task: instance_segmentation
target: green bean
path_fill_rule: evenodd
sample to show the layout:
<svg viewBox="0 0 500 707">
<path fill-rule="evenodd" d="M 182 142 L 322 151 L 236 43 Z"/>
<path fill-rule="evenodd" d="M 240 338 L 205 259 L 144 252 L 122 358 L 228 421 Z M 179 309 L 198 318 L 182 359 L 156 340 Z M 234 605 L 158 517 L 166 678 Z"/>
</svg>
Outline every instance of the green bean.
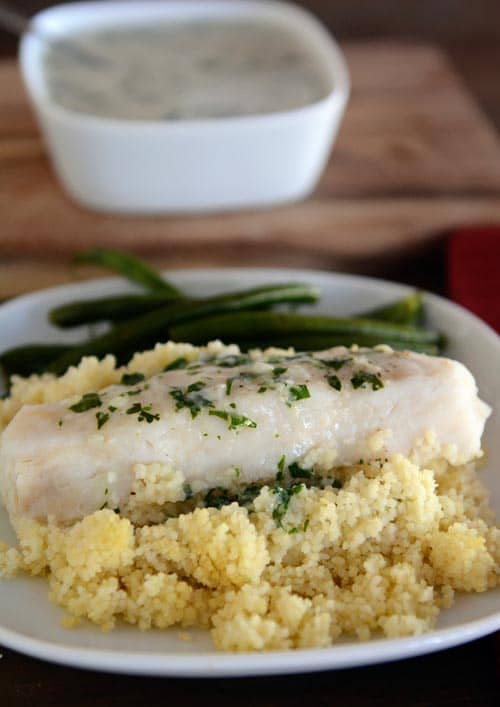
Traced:
<svg viewBox="0 0 500 707">
<path fill-rule="evenodd" d="M 328 335 L 332 337 L 338 335 L 346 335 L 355 343 L 359 337 L 368 337 L 377 343 L 383 343 L 387 341 L 418 344 L 440 344 L 440 335 L 433 331 L 406 325 L 360 318 L 337 318 L 319 315 L 287 314 L 272 312 L 247 312 L 239 314 L 224 314 L 208 317 L 194 323 L 189 322 L 172 325 L 170 329 L 171 337 L 177 341 L 188 341 L 195 344 L 218 338 L 227 341 L 263 340 L 272 341 L 298 335 Z"/>
<path fill-rule="evenodd" d="M 371 310 L 359 315 L 360 317 L 411 325 L 419 325 L 423 317 L 423 300 L 421 292 L 414 292 L 406 297 L 388 305 Z"/>
<path fill-rule="evenodd" d="M 98 248 L 92 248 L 77 255 L 74 262 L 87 264 L 98 265 L 108 268 L 125 276 L 131 281 L 137 283 L 153 292 L 163 292 L 183 300 L 183 294 L 175 287 L 163 279 L 161 275 L 152 268 L 144 261 L 133 255 L 122 251 L 110 249 Z"/>
<path fill-rule="evenodd" d="M 30 344 L 10 349 L 0 354 L 0 365 L 6 379 L 13 375 L 28 376 L 34 373 L 42 372 L 51 362 L 71 349 L 73 347 L 66 345 L 40 344 Z"/>
<path fill-rule="evenodd" d="M 66 328 L 103 321 L 114 322 L 121 322 L 162 307 L 177 301 L 179 299 L 167 293 L 152 293 L 143 295 L 118 295 L 100 299 L 76 301 L 59 306 L 49 312 L 49 319 L 51 323 L 61 328 Z M 304 304 L 316 301 L 317 297 L 311 296 L 312 288 L 307 287 L 305 291 L 300 284 L 297 291 L 291 293 L 290 304 Z M 275 305 L 275 301 L 264 302 L 257 307 L 260 309 L 266 309 Z M 184 302 L 200 302 L 203 300 L 185 299 Z"/>
<path fill-rule="evenodd" d="M 169 328 L 174 324 L 228 312 L 236 312 L 281 303 L 288 303 L 296 301 L 303 301 L 315 302 L 318 296 L 317 290 L 311 286 L 295 284 L 269 286 L 211 297 L 199 302 L 188 302 L 169 305 L 117 325 L 108 332 L 81 345 L 76 346 L 51 363 L 46 369 L 60 375 L 70 366 L 76 364 L 84 356 L 94 355 L 100 358 L 108 353 L 121 354 L 125 351 L 144 349 L 154 345 L 157 341 L 168 339 Z"/>
<path fill-rule="evenodd" d="M 103 321 L 117 322 L 126 320 L 154 310 L 179 300 L 178 297 L 167 293 L 152 293 L 143 295 L 120 295 L 97 299 L 71 302 L 57 307 L 49 312 L 49 321 L 60 328 L 66 328 Z"/>
</svg>

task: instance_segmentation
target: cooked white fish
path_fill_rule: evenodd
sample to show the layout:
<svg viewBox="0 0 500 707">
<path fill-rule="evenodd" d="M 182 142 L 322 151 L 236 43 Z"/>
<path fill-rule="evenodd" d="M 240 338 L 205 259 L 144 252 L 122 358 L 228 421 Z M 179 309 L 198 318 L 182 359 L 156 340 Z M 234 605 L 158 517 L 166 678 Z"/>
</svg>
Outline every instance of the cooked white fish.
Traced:
<svg viewBox="0 0 500 707">
<path fill-rule="evenodd" d="M 140 374 L 97 392 L 51 404 L 23 406 L 2 434 L 0 454 L 1 493 L 10 515 L 72 522 L 108 504 L 116 508 L 128 503 L 137 464 L 162 463 L 175 470 L 196 493 L 226 484 L 229 470 L 235 470 L 240 485 L 268 482 L 292 465 L 321 474 L 334 467 L 389 457 L 398 453 L 424 463 L 437 456 L 454 464 L 466 462 L 481 454 L 481 436 L 490 408 L 478 398 L 474 378 L 462 364 L 448 359 L 407 352 L 393 352 L 384 348 L 354 351 L 340 347 L 312 354 L 280 355 L 272 354 L 232 355 L 191 363 L 179 359 L 169 370 L 142 381 Z"/>
</svg>

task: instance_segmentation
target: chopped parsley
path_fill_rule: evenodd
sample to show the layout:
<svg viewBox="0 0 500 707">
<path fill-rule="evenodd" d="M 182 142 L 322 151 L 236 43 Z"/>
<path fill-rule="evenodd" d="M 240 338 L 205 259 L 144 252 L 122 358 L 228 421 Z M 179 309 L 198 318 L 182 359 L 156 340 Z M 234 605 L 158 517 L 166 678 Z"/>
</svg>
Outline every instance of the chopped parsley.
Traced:
<svg viewBox="0 0 500 707">
<path fill-rule="evenodd" d="M 354 389 L 364 388 L 368 385 L 371 385 L 373 391 L 379 390 L 385 386 L 379 376 L 373 373 L 370 373 L 366 371 L 357 371 L 351 378 L 351 383 Z"/>
<path fill-rule="evenodd" d="M 201 380 L 190 385 L 184 390 L 180 388 L 173 388 L 170 392 L 171 397 L 176 401 L 176 410 L 184 408 L 188 408 L 193 419 L 197 416 L 203 407 L 213 407 L 213 403 L 202 395 L 199 391 L 204 387 L 204 383 Z"/>
<path fill-rule="evenodd" d="M 171 363 L 166 365 L 163 370 L 164 372 L 172 370 L 183 369 L 188 365 L 188 361 L 185 357 L 180 357 L 171 362 Z"/>
<path fill-rule="evenodd" d="M 145 380 L 145 375 L 141 373 L 137 372 L 136 373 L 124 374 L 121 379 L 120 384 L 125 385 L 134 385 Z"/>
<path fill-rule="evenodd" d="M 204 498 L 204 503 L 206 507 L 211 507 L 219 509 L 223 506 L 228 505 L 235 500 L 228 494 L 227 490 L 221 487 L 216 487 L 212 489 L 210 489 Z"/>
<path fill-rule="evenodd" d="M 96 407 L 100 407 L 102 405 L 102 401 L 100 397 L 97 393 L 85 393 L 82 397 L 78 402 L 68 408 L 75 412 L 80 413 Z"/>
<path fill-rule="evenodd" d="M 129 408 L 126 412 L 128 414 L 134 414 L 138 413 L 138 422 L 145 421 L 148 423 L 151 423 L 160 419 L 160 415 L 151 412 L 152 406 L 150 405 L 143 406 L 139 401 Z"/>
<path fill-rule="evenodd" d="M 101 429 L 104 424 L 108 421 L 110 417 L 110 412 L 105 412 L 99 411 L 96 413 L 97 425 L 97 430 Z"/>
<path fill-rule="evenodd" d="M 268 389 L 268 387 L 264 385 L 260 386 L 257 392 L 260 394 L 265 393 Z"/>
<path fill-rule="evenodd" d="M 277 481 L 281 482 L 283 480 L 284 476 L 284 472 L 286 460 L 285 454 L 283 454 L 278 462 L 278 471 L 276 475 L 276 477 Z"/>
<path fill-rule="evenodd" d="M 226 395 L 231 395 L 232 387 L 235 377 L 231 377 L 226 380 Z"/>
<path fill-rule="evenodd" d="M 250 361 L 249 357 L 245 355 L 228 355 L 215 360 L 215 364 L 220 367 L 231 368 L 246 364 L 248 364 Z"/>
<path fill-rule="evenodd" d="M 337 375 L 331 375 L 327 377 L 327 380 L 330 386 L 335 389 L 335 390 L 340 391 L 342 386 L 341 382 Z"/>
<path fill-rule="evenodd" d="M 226 489 L 220 486 L 210 489 L 204 497 L 203 502 L 206 507 L 211 507 L 219 509 L 224 506 L 233 503 L 237 503 L 242 506 L 246 506 L 251 505 L 260 492 L 262 488 L 254 483 L 244 489 L 239 495 L 232 494 Z"/>
<path fill-rule="evenodd" d="M 300 492 L 305 487 L 300 482 L 299 484 L 295 484 L 288 489 L 281 487 L 276 487 L 272 489 L 273 493 L 276 495 L 277 499 L 275 506 L 272 513 L 272 516 L 278 527 L 283 528 L 282 522 L 287 511 L 292 497 Z"/>
<path fill-rule="evenodd" d="M 319 359 L 323 365 L 327 367 L 332 368 L 337 371 L 353 359 L 349 357 L 350 358 L 335 359 L 331 360 L 323 359 Z"/>
<path fill-rule="evenodd" d="M 255 484 L 252 484 L 244 489 L 240 495 L 238 499 L 238 503 L 245 506 L 251 504 L 260 493 L 261 491 L 261 487 Z"/>
<path fill-rule="evenodd" d="M 311 469 L 306 469 L 300 466 L 297 462 L 294 462 L 287 467 L 291 477 L 295 479 L 300 478 L 313 479 L 313 474 Z"/>
<path fill-rule="evenodd" d="M 289 390 L 289 401 L 292 402 L 304 399 L 310 398 L 311 396 L 307 385 L 303 384 L 300 384 L 295 386 L 291 386 Z"/>
<path fill-rule="evenodd" d="M 274 367 L 272 371 L 273 378 L 276 379 L 280 377 L 282 375 L 287 372 L 288 369 L 285 367 Z"/>
<path fill-rule="evenodd" d="M 221 410 L 210 410 L 209 415 L 218 417 L 228 422 L 228 429 L 233 430 L 239 427 L 243 427 L 256 428 L 258 424 L 252 420 L 244 415 L 227 411 Z"/>
</svg>

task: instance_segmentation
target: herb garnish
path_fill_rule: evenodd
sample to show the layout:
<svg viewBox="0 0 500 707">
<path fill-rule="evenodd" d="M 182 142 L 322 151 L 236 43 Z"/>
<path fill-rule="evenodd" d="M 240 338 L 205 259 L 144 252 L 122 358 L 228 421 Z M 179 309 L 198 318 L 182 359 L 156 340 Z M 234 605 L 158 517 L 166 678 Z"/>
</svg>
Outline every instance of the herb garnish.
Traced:
<svg viewBox="0 0 500 707">
<path fill-rule="evenodd" d="M 220 367 L 230 368 L 249 363 L 250 360 L 248 356 L 244 355 L 228 355 L 221 358 L 216 359 L 215 364 Z"/>
<path fill-rule="evenodd" d="M 277 502 L 272 512 L 272 516 L 278 527 L 283 528 L 282 521 L 288 509 L 291 498 L 302 491 L 304 485 L 300 483 L 299 484 L 295 484 L 288 489 L 281 487 L 276 487 L 272 489 L 273 493 L 277 496 Z"/>
<path fill-rule="evenodd" d="M 240 495 L 238 499 L 238 503 L 245 506 L 251 504 L 260 493 L 262 489 L 259 485 L 252 484 L 244 489 Z"/>
<path fill-rule="evenodd" d="M 278 470 L 279 470 L 276 476 L 277 481 L 282 481 L 284 477 L 284 470 L 286 462 L 286 458 L 284 453 L 278 462 Z"/>
<path fill-rule="evenodd" d="M 353 359 L 349 357 L 350 358 L 336 359 L 331 360 L 325 359 L 319 359 L 323 365 L 327 367 L 332 368 L 337 371 L 341 368 Z"/>
<path fill-rule="evenodd" d="M 230 494 L 228 490 L 220 486 L 210 489 L 203 499 L 204 505 L 207 507 L 213 507 L 219 509 L 224 506 L 235 502 L 242 506 L 246 506 L 252 504 L 261 491 L 261 487 L 255 484 L 252 484 L 244 489 L 239 495 Z"/>
<path fill-rule="evenodd" d="M 160 415 L 158 414 L 151 413 L 152 406 L 150 405 L 143 406 L 139 401 L 129 408 L 126 412 L 128 414 L 133 414 L 138 413 L 138 422 L 145 421 L 151 423 L 160 419 Z"/>
<path fill-rule="evenodd" d="M 228 505 L 235 500 L 231 497 L 230 497 L 226 489 L 219 487 L 214 488 L 210 489 L 204 498 L 204 503 L 206 507 L 211 507 L 219 509 L 223 506 Z"/>
<path fill-rule="evenodd" d="M 371 385 L 373 391 L 379 390 L 385 386 L 379 376 L 373 373 L 370 373 L 366 371 L 357 371 L 351 378 L 351 383 L 354 389 L 363 388 L 367 385 Z"/>
<path fill-rule="evenodd" d="M 330 386 L 335 389 L 335 390 L 340 391 L 342 386 L 341 382 L 337 375 L 331 375 L 327 377 L 327 380 Z"/>
<path fill-rule="evenodd" d="M 286 373 L 288 369 L 285 367 L 274 367 L 272 371 L 273 378 L 275 379 L 279 378 L 282 374 Z"/>
<path fill-rule="evenodd" d="M 97 393 L 85 393 L 82 397 L 78 402 L 68 408 L 75 412 L 80 413 L 96 407 L 100 407 L 102 405 L 102 401 L 100 397 Z"/>
<path fill-rule="evenodd" d="M 226 380 L 226 395 L 228 396 L 231 394 L 232 388 L 233 383 L 235 379 L 235 377 L 231 377 Z"/>
<path fill-rule="evenodd" d="M 311 469 L 306 469 L 300 466 L 297 462 L 294 462 L 287 467 L 291 477 L 295 479 L 299 478 L 303 478 L 310 479 L 314 476 Z"/>
<path fill-rule="evenodd" d="M 233 430 L 239 427 L 246 427 L 255 428 L 257 427 L 257 423 L 245 416 L 241 414 L 226 411 L 222 410 L 210 410 L 209 415 L 218 417 L 228 422 L 228 429 Z"/>
<path fill-rule="evenodd" d="M 307 385 L 303 384 L 301 384 L 294 386 L 290 387 L 289 392 L 289 401 L 292 402 L 304 399 L 310 398 L 311 396 Z"/>
<path fill-rule="evenodd" d="M 96 414 L 97 424 L 97 428 L 98 430 L 109 420 L 110 416 L 109 412 L 105 413 L 105 412 L 98 411 Z"/>
<path fill-rule="evenodd" d="M 182 369 L 184 368 L 188 365 L 188 361 L 185 357 L 181 357 L 176 359 L 169 364 L 166 365 L 163 370 L 164 372 L 172 370 Z"/>
<path fill-rule="evenodd" d="M 134 385 L 145 380 L 145 375 L 141 373 L 137 372 L 136 373 L 124 374 L 121 379 L 120 384 L 125 385 Z"/>
<path fill-rule="evenodd" d="M 184 390 L 180 388 L 173 388 L 170 392 L 171 397 L 176 401 L 176 410 L 186 407 L 190 410 L 191 416 L 194 419 L 199 413 L 203 407 L 213 407 L 213 403 L 198 392 L 206 385 L 201 381 L 194 382 L 196 383 L 191 384 Z"/>
</svg>

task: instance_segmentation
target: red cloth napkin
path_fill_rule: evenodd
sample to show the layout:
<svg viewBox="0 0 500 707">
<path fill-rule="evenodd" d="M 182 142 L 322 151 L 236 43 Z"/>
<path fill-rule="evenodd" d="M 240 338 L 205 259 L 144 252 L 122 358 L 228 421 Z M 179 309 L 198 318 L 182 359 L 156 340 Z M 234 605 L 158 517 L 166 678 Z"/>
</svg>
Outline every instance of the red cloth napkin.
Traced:
<svg viewBox="0 0 500 707">
<path fill-rule="evenodd" d="M 449 294 L 452 299 L 477 315 L 500 333 L 500 226 L 485 226 L 483 227 L 469 227 L 458 230 L 450 234 L 448 246 L 448 284 Z"/>
</svg>

